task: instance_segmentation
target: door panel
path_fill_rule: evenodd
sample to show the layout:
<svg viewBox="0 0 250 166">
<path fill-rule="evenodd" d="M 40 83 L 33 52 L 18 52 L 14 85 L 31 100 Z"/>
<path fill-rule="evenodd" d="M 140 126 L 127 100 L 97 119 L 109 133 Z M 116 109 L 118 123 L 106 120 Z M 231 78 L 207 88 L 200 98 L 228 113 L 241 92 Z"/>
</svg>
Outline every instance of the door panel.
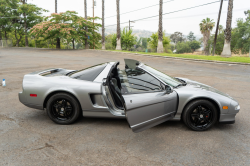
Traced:
<svg viewBox="0 0 250 166">
<path fill-rule="evenodd" d="M 134 132 L 139 132 L 147 129 L 157 125 L 166 121 L 173 118 L 177 110 L 177 94 L 174 90 L 174 92 L 170 94 L 166 94 L 165 92 L 159 92 L 147 93 L 135 94 L 123 95 L 126 104 L 126 108 L 125 112 L 127 120 L 130 126 Z"/>
</svg>

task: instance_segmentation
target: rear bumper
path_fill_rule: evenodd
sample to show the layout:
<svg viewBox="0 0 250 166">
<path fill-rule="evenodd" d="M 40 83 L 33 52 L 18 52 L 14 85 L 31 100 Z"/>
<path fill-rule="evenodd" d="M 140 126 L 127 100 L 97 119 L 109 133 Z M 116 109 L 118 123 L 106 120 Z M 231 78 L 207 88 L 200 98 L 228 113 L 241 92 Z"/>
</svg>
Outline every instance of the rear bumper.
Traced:
<svg viewBox="0 0 250 166">
<path fill-rule="evenodd" d="M 26 99 L 24 93 L 23 92 L 19 92 L 18 94 L 19 98 L 19 101 L 24 104 L 25 102 L 26 104 Z"/>
<path fill-rule="evenodd" d="M 26 99 L 25 94 L 23 92 L 19 92 L 18 97 L 19 95 L 19 101 L 26 106 L 32 108 L 43 110 L 43 106 L 42 105 L 38 105 L 32 104 L 27 102 Z"/>
</svg>

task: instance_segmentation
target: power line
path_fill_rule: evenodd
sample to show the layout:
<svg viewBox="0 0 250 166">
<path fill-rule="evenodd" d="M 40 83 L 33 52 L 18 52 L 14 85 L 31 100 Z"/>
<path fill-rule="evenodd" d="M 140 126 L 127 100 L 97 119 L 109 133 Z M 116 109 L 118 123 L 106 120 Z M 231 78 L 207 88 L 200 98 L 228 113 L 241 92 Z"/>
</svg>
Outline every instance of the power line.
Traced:
<svg viewBox="0 0 250 166">
<path fill-rule="evenodd" d="M 143 8 L 138 9 L 131 11 L 120 14 L 121 15 L 134 12 L 145 9 L 155 6 L 158 6 L 160 4 L 155 4 L 157 5 L 154 5 Z M 118 15 L 114 15 L 112 16 L 106 17 L 105 19 L 117 16 Z M 173 1 L 175 0 L 171 0 L 169 1 L 163 2 L 166 3 Z"/>
<path fill-rule="evenodd" d="M 187 10 L 196 8 L 208 5 L 220 2 L 221 1 L 215 1 L 210 3 L 209 3 L 196 6 L 188 8 L 175 11 L 167 13 L 161 14 L 164 15 L 165 15 L 179 12 Z M 135 20 L 132 21 L 138 21 L 151 18 L 160 16 L 158 15 L 154 15 L 156 16 L 152 16 L 148 17 Z M 104 26 L 107 27 L 116 25 L 118 24 L 114 24 L 112 25 Z M 121 23 L 119 24 L 124 24 L 128 22 L 123 22 L 125 23 Z"/>
<path fill-rule="evenodd" d="M 161 14 L 164 15 L 170 14 L 183 11 L 196 8 L 208 5 L 213 4 L 221 1 L 216 1 L 209 3 L 205 4 L 192 7 L 188 8 L 175 11 L 167 13 Z M 150 18 L 160 16 L 158 15 L 154 16 L 153 16 L 140 19 L 136 20 L 132 20 L 134 21 L 138 21 Z"/>
<path fill-rule="evenodd" d="M 186 18 L 191 17 L 202 16 L 206 15 L 204 16 L 209 15 L 218 14 L 218 12 L 213 12 L 215 13 L 209 13 L 197 15 L 192 15 L 186 16 L 178 17 L 164 18 L 164 20 L 171 19 Z M 243 8 L 241 9 L 233 10 L 233 12 L 239 12 L 240 11 L 250 9 L 248 8 Z M 149 20 L 139 20 L 142 21 L 154 21 L 159 19 L 151 19 Z M 222 13 L 227 13 L 227 11 L 223 11 Z"/>
</svg>

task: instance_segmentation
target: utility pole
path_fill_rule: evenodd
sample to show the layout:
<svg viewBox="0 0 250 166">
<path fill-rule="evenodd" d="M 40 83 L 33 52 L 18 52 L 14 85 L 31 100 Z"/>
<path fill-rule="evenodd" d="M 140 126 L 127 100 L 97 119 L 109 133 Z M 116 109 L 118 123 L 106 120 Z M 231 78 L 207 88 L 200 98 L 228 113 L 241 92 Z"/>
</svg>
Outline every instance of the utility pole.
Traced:
<svg viewBox="0 0 250 166">
<path fill-rule="evenodd" d="M 56 49 L 60 49 L 60 38 L 58 36 L 56 39 Z M 55 13 L 57 13 L 57 0 L 55 0 Z"/>
<path fill-rule="evenodd" d="M 104 20 L 104 13 L 105 5 L 104 7 L 105 3 L 104 5 L 105 1 L 106 0 L 102 0 L 102 49 L 105 50 L 105 33 Z"/>
<path fill-rule="evenodd" d="M 88 38 L 87 31 L 88 33 L 88 28 L 86 25 L 85 30 L 86 34 L 85 39 L 86 37 L 85 42 L 85 49 L 88 49 L 89 47 L 88 42 Z M 84 0 L 84 6 L 85 18 L 87 22 L 87 0 Z"/>
<path fill-rule="evenodd" d="M 129 31 L 131 27 L 132 27 L 134 26 L 130 26 L 130 23 L 134 23 L 136 22 L 132 21 L 129 20 Z"/>
<path fill-rule="evenodd" d="M 57 0 L 55 0 L 55 13 L 57 13 Z"/>
<path fill-rule="evenodd" d="M 217 24 L 215 36 L 214 41 L 213 53 L 212 56 L 214 56 L 215 52 L 217 38 L 219 25 L 220 21 L 221 12 L 223 3 L 223 0 L 221 0 L 221 2 L 218 16 Z"/>
<path fill-rule="evenodd" d="M 94 12 L 95 0 L 93 0 L 93 27 L 94 25 Z M 94 35 L 93 38 L 93 49 L 95 49 L 95 48 Z M 94 29 L 93 30 L 94 32 Z"/>
</svg>

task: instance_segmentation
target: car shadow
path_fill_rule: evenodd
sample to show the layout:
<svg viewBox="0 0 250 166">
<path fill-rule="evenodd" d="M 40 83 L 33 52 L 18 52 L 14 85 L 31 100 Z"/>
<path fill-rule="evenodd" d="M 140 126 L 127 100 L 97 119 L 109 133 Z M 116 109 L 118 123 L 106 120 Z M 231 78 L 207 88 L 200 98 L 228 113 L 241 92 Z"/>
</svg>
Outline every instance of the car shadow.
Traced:
<svg viewBox="0 0 250 166">
<path fill-rule="evenodd" d="M 119 126 L 122 127 L 129 127 L 129 125 L 126 119 L 103 118 L 96 118 L 86 117 L 80 116 L 78 120 L 74 123 L 70 125 L 82 126 L 80 125 L 100 124 L 100 127 Z M 164 129 L 173 130 L 177 130 L 186 131 L 188 130 L 193 131 L 188 128 L 185 125 L 182 121 L 168 121 L 153 127 L 153 129 L 160 130 L 166 130 Z M 46 123 L 55 124 L 54 122 L 50 120 L 45 111 L 39 112 L 41 111 L 31 111 L 33 112 L 24 118 L 25 119 L 41 123 Z M 207 131 L 214 130 L 218 130 L 227 131 L 234 130 L 234 128 L 235 128 L 233 124 L 223 124 L 217 123 L 209 130 Z"/>
<path fill-rule="evenodd" d="M 115 125 L 119 125 L 127 127 L 129 127 L 129 125 L 126 119 L 122 119 L 104 118 L 96 118 L 84 117 L 80 117 L 76 123 L 75 124 L 79 125 L 84 124 L 97 123 L 101 122 L 101 124 L 105 126 Z M 167 129 L 172 129 L 176 130 L 176 129 L 185 131 L 189 130 L 192 131 L 191 129 L 187 128 L 185 124 L 181 121 L 167 121 L 165 122 L 154 127 L 152 127 L 158 130 L 159 129 L 164 129 L 169 128 Z M 215 130 L 224 130 L 222 131 L 232 130 L 234 129 L 234 125 L 232 124 L 225 124 L 217 123 L 209 130 L 206 131 Z"/>
</svg>

